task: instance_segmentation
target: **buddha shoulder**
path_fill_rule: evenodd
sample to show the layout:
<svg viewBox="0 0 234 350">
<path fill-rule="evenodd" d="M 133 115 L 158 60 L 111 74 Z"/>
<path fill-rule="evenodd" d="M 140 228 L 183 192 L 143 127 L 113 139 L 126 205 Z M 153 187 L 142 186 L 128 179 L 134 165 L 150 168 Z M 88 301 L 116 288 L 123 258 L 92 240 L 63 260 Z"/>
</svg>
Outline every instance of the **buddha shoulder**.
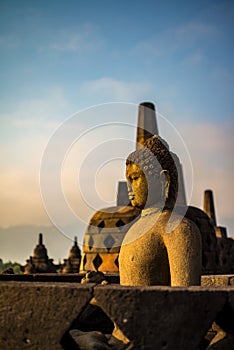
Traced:
<svg viewBox="0 0 234 350">
<path fill-rule="evenodd" d="M 171 234 L 173 233 L 177 235 L 184 235 L 188 236 L 195 235 L 199 235 L 200 237 L 200 232 L 197 226 L 194 222 L 187 218 L 176 213 L 167 210 L 162 213 L 159 221 L 159 225 L 165 229 L 163 230 L 165 234 Z"/>
</svg>

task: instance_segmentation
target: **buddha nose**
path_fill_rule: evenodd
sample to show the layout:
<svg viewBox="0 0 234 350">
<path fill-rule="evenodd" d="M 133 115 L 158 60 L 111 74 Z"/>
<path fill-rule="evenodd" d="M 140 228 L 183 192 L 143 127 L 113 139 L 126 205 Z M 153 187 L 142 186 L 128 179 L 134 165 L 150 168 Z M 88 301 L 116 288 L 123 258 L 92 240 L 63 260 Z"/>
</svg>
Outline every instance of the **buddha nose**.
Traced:
<svg viewBox="0 0 234 350">
<path fill-rule="evenodd" d="M 130 181 L 127 181 L 127 187 L 128 193 L 131 192 L 132 192 L 132 186 Z"/>
<path fill-rule="evenodd" d="M 128 195 L 130 200 L 133 199 L 134 195 L 134 193 L 132 189 L 131 183 L 128 181 L 127 183 Z"/>
</svg>

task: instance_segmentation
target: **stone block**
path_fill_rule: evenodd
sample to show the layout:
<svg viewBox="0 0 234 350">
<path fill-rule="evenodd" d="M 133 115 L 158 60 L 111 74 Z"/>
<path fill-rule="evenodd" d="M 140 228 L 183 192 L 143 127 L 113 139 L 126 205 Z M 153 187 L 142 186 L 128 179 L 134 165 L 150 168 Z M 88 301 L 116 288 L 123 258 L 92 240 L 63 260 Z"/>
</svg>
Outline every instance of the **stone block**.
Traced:
<svg viewBox="0 0 234 350">
<path fill-rule="evenodd" d="M 97 301 L 102 305 L 104 310 L 111 320 L 116 323 L 125 336 L 134 343 L 134 349 L 146 350 L 170 350 L 175 349 L 184 350 L 191 349 L 189 350 L 197 349 L 201 341 L 217 315 L 222 309 L 227 299 L 227 289 L 222 289 L 195 287 L 184 288 L 160 287 L 156 286 L 146 287 L 101 286 L 97 286 L 94 290 L 94 295 Z"/>
<path fill-rule="evenodd" d="M 202 276 L 201 277 L 201 285 L 204 286 L 208 287 L 209 286 L 227 286 L 231 285 L 234 281 L 234 276 L 232 275 L 204 275 Z"/>
<path fill-rule="evenodd" d="M 84 285 L 69 283 L 27 282 L 0 282 L 0 349 L 9 350 L 22 350 L 26 349 L 35 350 L 62 350 L 60 343 L 63 336 L 81 311 L 92 297 L 92 284 Z"/>
<path fill-rule="evenodd" d="M 9 350 L 54 350 L 71 349 L 66 345 L 63 349 L 61 342 L 67 332 L 74 327 L 75 322 L 93 296 L 101 304 L 106 314 L 134 344 L 134 350 L 172 350 L 176 349 L 183 350 L 197 350 L 199 344 L 214 320 L 228 335 L 227 341 L 233 336 L 234 312 L 234 287 L 201 287 L 177 288 L 156 286 L 146 287 L 125 287 L 117 285 L 96 286 L 92 284 L 69 283 L 59 282 L 32 282 L 11 280 L 13 281 L 0 281 L 0 349 Z M 105 276 L 110 282 L 118 282 L 118 276 L 109 274 Z"/>
<path fill-rule="evenodd" d="M 234 288 L 232 287 L 230 287 L 228 291 L 228 297 L 226 302 L 223 308 L 219 313 L 216 319 L 216 323 L 226 332 L 231 335 L 234 336 Z"/>
</svg>

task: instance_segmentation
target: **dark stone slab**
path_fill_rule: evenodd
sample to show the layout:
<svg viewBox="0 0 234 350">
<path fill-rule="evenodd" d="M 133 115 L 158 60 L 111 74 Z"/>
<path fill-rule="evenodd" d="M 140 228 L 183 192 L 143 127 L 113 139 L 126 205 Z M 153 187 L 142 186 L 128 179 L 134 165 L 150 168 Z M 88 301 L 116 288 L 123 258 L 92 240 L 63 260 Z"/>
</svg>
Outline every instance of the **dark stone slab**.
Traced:
<svg viewBox="0 0 234 350">
<path fill-rule="evenodd" d="M 6 274 L 0 274 L 0 281 L 18 281 L 43 282 L 72 282 L 79 283 L 84 276 L 86 274 L 82 273 L 72 274 L 67 274 L 49 273 L 43 274 L 39 273 L 41 274 L 16 274 L 12 275 Z"/>
<path fill-rule="evenodd" d="M 135 345 L 134 349 L 151 350 L 171 350 L 175 349 L 184 350 L 191 349 L 189 350 L 197 349 L 203 337 L 211 325 L 216 316 L 222 309 L 227 299 L 228 288 L 208 288 L 196 287 L 184 288 L 158 287 L 132 287 L 110 286 L 97 286 L 94 290 L 94 295 L 97 301 L 103 306 L 104 310 L 114 323 L 115 321 L 121 330 Z"/>
<path fill-rule="evenodd" d="M 234 288 L 232 287 L 230 287 L 228 291 L 228 297 L 226 302 L 223 308 L 219 313 L 216 319 L 216 323 L 226 332 L 231 335 L 234 336 Z"/>
<path fill-rule="evenodd" d="M 0 349 L 9 350 L 22 350 L 26 349 L 39 350 L 62 350 L 60 343 L 62 337 L 69 328 L 80 312 L 87 304 L 92 296 L 93 284 L 83 285 L 71 283 L 26 282 L 25 282 L 0 282 Z"/>
<path fill-rule="evenodd" d="M 66 340 L 70 330 L 75 328 L 75 323 L 86 311 L 90 300 L 94 296 L 99 304 L 101 304 L 107 316 L 118 325 L 124 334 L 135 344 L 134 349 L 155 350 L 175 350 L 196 349 L 214 320 L 228 335 L 226 342 L 233 338 L 234 310 L 234 287 L 200 287 L 176 288 L 155 286 L 149 287 L 124 287 L 117 285 L 102 285 L 55 282 L 34 282 L 0 281 L 0 349 L 9 350 L 51 350 L 72 349 L 66 344 L 60 342 Z"/>
<path fill-rule="evenodd" d="M 38 282 L 60 282 L 65 283 L 63 282 L 74 283 L 80 283 L 82 279 L 85 275 L 85 273 L 69 274 L 51 274 L 47 273 L 49 274 L 13 274 L 15 275 L 9 274 L 0 274 L 0 282 L 3 281 L 16 281 L 21 282 L 19 281 Z M 105 278 L 108 282 L 109 283 L 119 283 L 119 274 L 117 273 L 105 273 Z"/>
<path fill-rule="evenodd" d="M 229 350 L 234 349 L 234 288 L 229 286 L 228 291 L 228 295 L 227 300 L 223 308 L 218 314 L 213 325 L 213 326 L 218 332 L 212 341 L 211 345 L 207 348 L 210 350 Z"/>
</svg>

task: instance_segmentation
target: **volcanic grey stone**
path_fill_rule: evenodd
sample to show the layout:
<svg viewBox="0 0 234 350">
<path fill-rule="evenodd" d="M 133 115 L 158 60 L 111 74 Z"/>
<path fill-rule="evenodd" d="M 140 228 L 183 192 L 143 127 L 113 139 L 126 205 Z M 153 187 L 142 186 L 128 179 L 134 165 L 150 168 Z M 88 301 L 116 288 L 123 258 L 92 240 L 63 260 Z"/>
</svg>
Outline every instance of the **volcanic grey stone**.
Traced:
<svg viewBox="0 0 234 350">
<path fill-rule="evenodd" d="M 227 289 L 218 290 L 214 288 L 207 289 L 200 287 L 179 288 L 163 287 L 143 287 L 97 286 L 94 290 L 94 296 L 98 303 L 102 305 L 105 312 L 117 325 L 126 337 L 135 345 L 134 349 L 149 350 L 169 350 L 180 349 L 178 350 L 196 349 L 217 315 L 222 309 L 227 299 Z"/>
<path fill-rule="evenodd" d="M 0 282 L 0 349 L 9 350 L 22 350 L 26 349 L 41 350 L 62 350 L 60 343 L 61 339 L 72 323 L 76 319 L 82 308 L 88 303 L 92 296 L 92 284 L 86 285 L 77 285 L 72 283 L 22 282 Z"/>
</svg>

